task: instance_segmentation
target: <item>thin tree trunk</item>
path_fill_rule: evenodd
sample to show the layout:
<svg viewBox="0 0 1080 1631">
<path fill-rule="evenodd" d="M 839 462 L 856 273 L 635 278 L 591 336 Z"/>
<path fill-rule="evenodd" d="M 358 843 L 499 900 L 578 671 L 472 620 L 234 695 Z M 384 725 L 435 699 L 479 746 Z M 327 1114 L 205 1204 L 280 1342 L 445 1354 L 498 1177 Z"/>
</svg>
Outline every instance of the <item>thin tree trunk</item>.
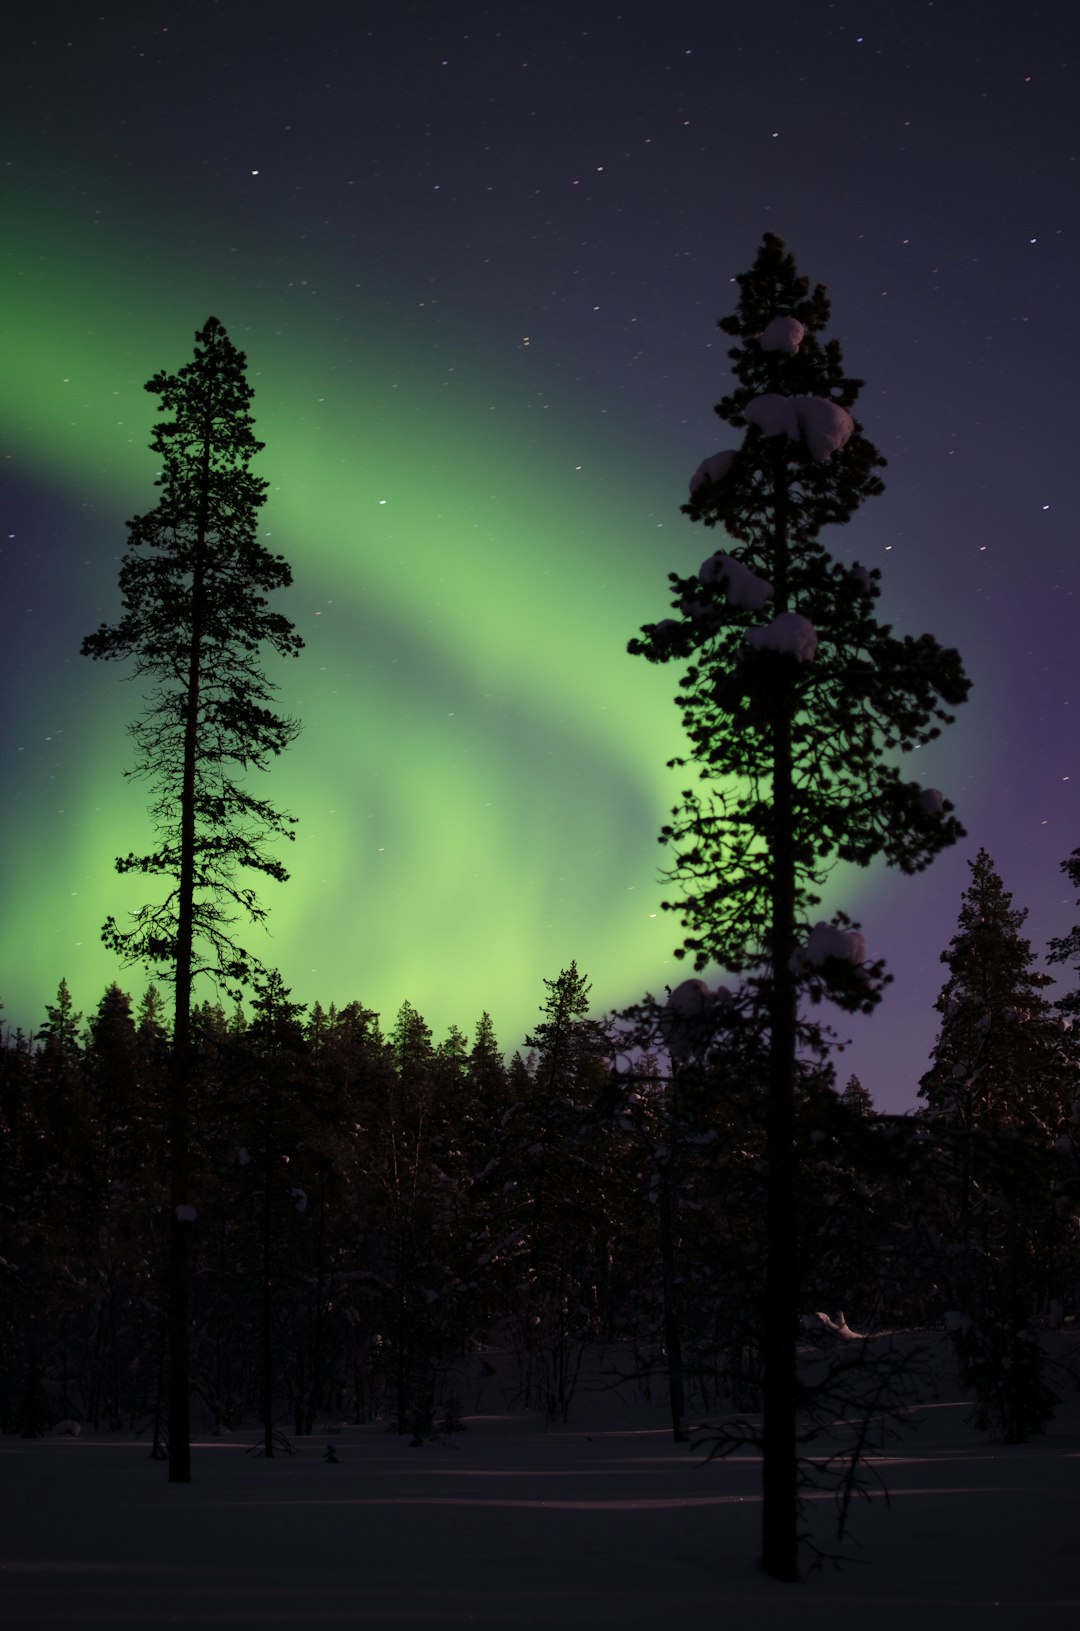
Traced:
<svg viewBox="0 0 1080 1631">
<path fill-rule="evenodd" d="M 265 1085 L 266 1097 L 264 1103 L 264 1175 L 262 1231 L 262 1309 L 261 1378 L 262 1410 L 264 1422 L 264 1456 L 271 1459 L 274 1452 L 273 1429 L 272 1290 L 272 1234 L 271 1179 L 272 1143 L 274 1132 L 272 1114 L 272 1087 L 268 1078 Z"/>
<path fill-rule="evenodd" d="M 190 1483 L 190 1426 L 188 1320 L 188 1222 L 182 1209 L 188 1205 L 189 1175 L 188 1139 L 189 1135 L 188 1059 L 174 1055 L 169 1108 L 170 1180 L 171 1205 L 167 1254 L 168 1297 L 168 1482 Z"/>
<path fill-rule="evenodd" d="M 173 1041 L 169 1075 L 168 1135 L 170 1198 L 167 1251 L 168 1310 L 168 1482 L 190 1483 L 189 1288 L 189 1238 L 191 1035 L 190 1023 L 193 929 L 193 840 L 188 830 L 194 823 L 194 773 L 192 769 L 189 795 L 188 754 L 186 749 L 181 818 L 181 867 L 178 920 Z"/>
<path fill-rule="evenodd" d="M 684 1374 L 680 1324 L 675 1292 L 675 1261 L 671 1163 L 673 1146 L 669 1145 L 668 1157 L 661 1167 L 658 1201 L 662 1273 L 664 1341 L 673 1437 L 676 1442 L 686 1442 Z M 672 1129 L 669 1135 L 673 1140 L 676 1135 Z"/>
<path fill-rule="evenodd" d="M 159 1343 L 159 1358 L 155 1400 L 153 1437 L 151 1453 L 151 1459 L 156 1460 L 167 1459 L 167 1450 L 162 1444 L 162 1410 L 164 1399 L 166 1367 L 166 1358 L 168 1331 L 168 1319 L 162 1322 Z"/>
<path fill-rule="evenodd" d="M 396 1366 L 397 1430 L 399 1434 L 404 1434 L 409 1428 L 408 1418 L 407 1375 L 405 1347 L 406 1333 L 406 1320 L 404 1287 L 399 1281 L 397 1301 L 397 1345 Z"/>
<path fill-rule="evenodd" d="M 767 1252 L 763 1341 L 764 1371 L 763 1410 L 763 1492 L 762 1565 L 767 1574 L 790 1583 L 798 1579 L 798 1475 L 796 1445 L 796 1339 L 799 1283 L 797 1214 L 795 1200 L 794 1113 L 794 1078 L 796 1027 L 796 993 L 786 956 L 780 966 L 774 966 L 771 1008 L 770 1073 L 767 1118 Z M 790 946 L 790 931 L 784 943 Z"/>
<path fill-rule="evenodd" d="M 193 966 L 196 823 L 195 812 L 209 502 L 210 454 L 213 430 L 212 411 L 208 408 L 202 455 L 202 479 L 193 568 L 191 638 L 185 706 L 183 763 L 180 808 L 180 859 L 178 887 L 174 1022 L 168 1117 L 171 1215 L 169 1222 L 168 1272 L 169 1286 L 169 1403 L 168 1422 L 169 1482 L 190 1483 L 190 1436 L 188 1215 L 190 1180 L 191 1006 Z"/>
<path fill-rule="evenodd" d="M 797 1211 L 795 1201 L 794 1107 L 797 989 L 791 965 L 795 927 L 795 869 L 791 713 L 786 701 L 778 708 L 774 724 L 773 761 L 772 891 L 769 1091 L 767 1110 L 767 1249 L 764 1320 L 762 1569 L 780 1581 L 793 1582 L 798 1579 L 798 1468 L 796 1446 L 796 1342 L 799 1284 Z M 777 457 L 774 484 L 776 504 L 775 601 L 777 613 L 788 610 L 787 474 L 782 451 Z"/>
</svg>

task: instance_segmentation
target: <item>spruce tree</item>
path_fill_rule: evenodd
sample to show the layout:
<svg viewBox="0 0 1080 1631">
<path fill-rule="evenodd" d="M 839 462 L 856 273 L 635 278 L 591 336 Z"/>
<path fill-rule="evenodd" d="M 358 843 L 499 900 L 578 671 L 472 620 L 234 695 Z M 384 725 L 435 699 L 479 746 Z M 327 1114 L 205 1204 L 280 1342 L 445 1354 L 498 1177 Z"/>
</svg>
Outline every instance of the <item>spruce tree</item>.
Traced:
<svg viewBox="0 0 1080 1631">
<path fill-rule="evenodd" d="M 880 573 L 837 560 L 819 539 L 824 527 L 846 523 L 865 499 L 880 493 L 882 458 L 851 413 L 862 383 L 846 375 L 838 341 L 821 339 L 831 311 L 823 286 L 810 287 L 779 239 L 769 234 L 749 272 L 739 277 L 739 307 L 719 324 L 737 343 L 729 352 L 735 383 L 716 411 L 743 439 L 700 464 L 684 511 L 692 521 L 723 528 L 728 538 L 692 575 L 671 573 L 676 616 L 645 627 L 629 649 L 656 663 L 685 663 L 678 699 L 690 752 L 672 764 L 698 767 L 660 838 L 674 856 L 669 875 L 681 892 L 673 903 L 687 933 L 679 955 L 751 976 L 768 1035 L 768 1266 L 763 1313 L 765 1358 L 763 1567 L 781 1580 L 797 1577 L 796 1337 L 799 1287 L 794 1182 L 794 1105 L 800 993 L 830 997 L 848 1010 L 870 1010 L 880 994 L 882 964 L 866 962 L 864 939 L 841 913 L 829 923 L 811 923 L 825 877 L 838 860 L 866 865 L 879 856 L 908 873 L 921 869 L 962 830 L 941 794 L 904 778 L 894 758 L 934 738 L 969 688 L 959 657 L 927 635 L 898 637 L 875 616 Z"/>
<path fill-rule="evenodd" d="M 75 1072 L 78 1068 L 80 1057 L 79 1031 L 83 1015 L 74 1009 L 74 1004 L 66 979 L 62 978 L 59 984 L 55 1003 L 46 1005 L 46 1018 L 37 1031 L 36 1039 L 46 1063 L 55 1071 Z"/>
<path fill-rule="evenodd" d="M 1036 969 L 1030 941 L 1021 934 L 1028 911 L 1015 908 L 987 851 L 981 847 L 970 866 L 973 877 L 961 900 L 957 930 L 941 959 L 950 973 L 934 1005 L 942 1019 L 931 1066 L 918 1087 L 928 1111 L 964 1132 L 1018 1133 L 1048 1144 L 1060 1135 L 1070 1107 L 1073 1072 L 1063 1054 L 1062 1028 L 1044 991 L 1054 981 Z"/>
<path fill-rule="evenodd" d="M 942 1020 L 930 1067 L 918 1089 L 934 1128 L 942 1179 L 934 1199 L 933 1218 L 944 1248 L 938 1276 L 948 1300 L 960 1361 L 976 1397 L 976 1422 L 1014 1443 L 1043 1428 L 1057 1400 L 1043 1377 L 1041 1348 L 1031 1326 L 1032 1315 L 1044 1315 L 1062 1294 L 1062 1272 L 1075 1233 L 1063 1199 L 1060 1141 L 1067 1127 L 1077 1086 L 1060 1019 L 1043 993 L 1053 980 L 1035 968 L 1031 944 L 1021 932 L 1028 913 L 1015 907 L 987 851 L 981 848 L 971 864 L 971 883 L 962 898 L 956 934 L 941 957 L 950 974 L 935 1004 Z"/>
<path fill-rule="evenodd" d="M 548 993 L 540 1011 L 543 1016 L 525 1042 L 536 1055 L 530 1096 L 506 1122 L 504 1130 L 517 1144 L 521 1183 L 529 1213 L 522 1221 L 522 1238 L 528 1243 L 527 1337 L 548 1413 L 567 1420 L 590 1319 L 590 1289 L 600 1280 L 599 1261 L 604 1254 L 608 1182 L 604 1152 L 609 1134 L 599 1110 L 605 1095 L 613 1041 L 607 1024 L 589 1017 L 590 983 L 573 962 L 554 979 L 543 980 Z"/>
<path fill-rule="evenodd" d="M 856 1073 L 852 1073 L 848 1078 L 839 1096 L 852 1114 L 866 1119 L 874 1114 L 874 1109 L 872 1096 Z"/>
<path fill-rule="evenodd" d="M 88 1133 L 88 1117 L 81 1043 L 82 1013 L 76 1011 L 66 979 L 60 980 L 55 1003 L 46 1004 L 46 1017 L 36 1033 L 38 1052 L 36 1075 L 37 1089 L 50 1130 L 50 1152 L 59 1172 L 69 1168 L 73 1176 L 79 1173 Z"/>
<path fill-rule="evenodd" d="M 164 879 L 164 895 L 140 907 L 128 929 L 109 918 L 102 937 L 125 961 L 146 963 L 174 985 L 169 1131 L 171 1182 L 169 1479 L 176 1483 L 190 1480 L 187 1336 L 187 1226 L 191 1219 L 189 1143 L 193 981 L 202 972 L 240 983 L 259 971 L 259 963 L 234 937 L 237 917 L 261 924 L 267 913 L 247 875 L 284 880 L 288 874 L 269 843 L 292 836 L 290 820 L 245 784 L 248 770 L 264 770 L 296 734 L 296 724 L 272 708 L 274 688 L 261 669 L 262 649 L 295 656 L 302 644 L 288 619 L 269 609 L 266 595 L 292 582 L 288 563 L 267 551 L 257 537 L 257 521 L 268 483 L 251 473 L 250 462 L 263 446 L 253 434 L 245 356 L 232 345 L 222 324 L 213 316 L 196 336 L 194 360 L 174 374 L 159 372 L 146 384 L 167 416 L 155 426 L 151 448 L 162 460 L 159 503 L 131 521 L 119 578 L 124 611 L 116 625 L 102 625 L 82 642 L 85 656 L 130 662 L 134 677 L 149 683 L 143 711 L 130 728 L 137 754 L 130 774 L 149 783 L 157 846 L 149 853 L 119 857 L 116 869 Z"/>
<path fill-rule="evenodd" d="M 468 1055 L 467 1078 L 477 1113 L 493 1120 L 496 1114 L 505 1104 L 507 1085 L 507 1070 L 490 1015 L 485 1010 L 475 1025 L 473 1043 Z"/>
<path fill-rule="evenodd" d="M 590 982 L 577 969 L 575 961 L 555 979 L 543 981 L 549 993 L 540 1011 L 545 1016 L 526 1040 L 526 1047 L 536 1050 L 536 1082 L 549 1098 L 555 1095 L 570 1099 L 597 1086 L 599 1065 L 610 1057 L 611 1039 L 607 1024 L 589 1017 Z"/>
</svg>

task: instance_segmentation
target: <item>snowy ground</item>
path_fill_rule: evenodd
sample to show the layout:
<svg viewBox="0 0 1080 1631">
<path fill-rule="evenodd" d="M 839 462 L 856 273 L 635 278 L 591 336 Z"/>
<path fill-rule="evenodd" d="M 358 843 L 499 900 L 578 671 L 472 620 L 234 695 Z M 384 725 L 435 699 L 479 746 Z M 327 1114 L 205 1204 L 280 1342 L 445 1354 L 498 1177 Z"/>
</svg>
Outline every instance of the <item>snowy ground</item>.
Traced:
<svg viewBox="0 0 1080 1631">
<path fill-rule="evenodd" d="M 584 1391 L 569 1426 L 548 1427 L 535 1415 L 467 1415 L 467 1431 L 417 1449 L 377 1424 L 297 1441 L 299 1455 L 265 1461 L 245 1451 L 255 1435 L 198 1441 L 190 1486 L 170 1486 L 143 1439 L 104 1436 L 0 1441 L 0 1620 L 6 1631 L 73 1626 L 162 1627 L 284 1626 L 563 1628 L 788 1627 L 811 1631 L 854 1617 L 877 1628 L 962 1629 L 980 1620 L 1037 1630 L 1080 1625 L 1080 1409 L 1070 1396 L 1047 1437 L 1019 1447 L 995 1446 L 965 1424 L 969 1403 L 950 1388 L 912 1411 L 912 1434 L 893 1448 L 883 1469 L 892 1504 L 876 1499 L 856 1513 L 854 1564 L 813 1574 L 800 1586 L 775 1585 L 758 1572 L 759 1465 L 751 1459 L 709 1462 L 672 1440 L 661 1407 Z M 335 1444 L 337 1465 L 322 1459 L 327 1442 Z"/>
</svg>

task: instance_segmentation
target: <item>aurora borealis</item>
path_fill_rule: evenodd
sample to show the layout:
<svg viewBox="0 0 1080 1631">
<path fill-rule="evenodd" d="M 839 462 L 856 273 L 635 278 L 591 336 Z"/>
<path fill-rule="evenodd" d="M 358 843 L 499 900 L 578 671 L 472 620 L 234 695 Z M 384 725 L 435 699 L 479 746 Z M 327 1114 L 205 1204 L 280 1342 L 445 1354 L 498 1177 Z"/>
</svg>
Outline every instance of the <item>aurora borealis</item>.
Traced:
<svg viewBox="0 0 1080 1631">
<path fill-rule="evenodd" d="M 605 525 L 599 505 L 560 493 L 574 473 L 550 443 L 531 457 L 475 403 L 458 404 L 464 426 L 443 427 L 444 404 L 385 375 L 332 390 L 286 350 L 277 363 L 278 391 L 252 363 L 259 434 L 286 456 L 262 455 L 273 482 L 266 527 L 302 580 L 289 608 L 309 643 L 302 662 L 280 672 L 286 706 L 304 720 L 303 738 L 273 772 L 274 795 L 300 818 L 291 885 L 273 900 L 273 949 L 298 985 L 349 985 L 349 966 L 402 969 L 452 1019 L 445 988 L 487 976 L 495 1005 L 510 1003 L 521 973 L 516 947 L 542 948 L 538 969 L 570 959 L 580 911 L 586 903 L 602 925 L 593 957 L 600 959 L 610 934 L 642 940 L 653 847 L 625 840 L 632 812 L 647 839 L 656 815 L 656 774 L 634 773 L 631 743 L 636 716 L 651 713 L 658 740 L 671 725 L 665 698 L 636 671 L 623 677 L 622 696 L 637 692 L 633 711 L 604 701 L 611 665 L 589 639 L 594 606 L 614 597 L 631 619 L 636 611 L 602 555 L 589 557 L 584 540 Z M 136 785 L 119 787 L 132 692 L 107 674 L 79 672 L 79 701 L 68 697 L 34 775 L 58 783 L 56 812 L 32 804 L 20 835 L 33 875 L 61 874 L 63 903 L 46 915 L 27 900 L 40 958 L 58 954 L 79 986 L 108 972 L 84 925 L 101 917 L 122 885 L 110 867 L 120 818 L 138 830 L 143 800 Z M 62 334 L 57 348 L 68 371 L 41 417 L 75 408 L 72 466 L 49 474 L 91 487 L 94 507 L 122 514 L 126 495 L 141 490 L 150 502 L 153 461 L 122 431 L 149 423 L 137 363 L 118 370 Z M 90 626 L 110 613 L 108 576 L 87 571 L 101 599 L 90 602 L 85 580 L 70 609 Z M 581 854 L 569 904 L 563 802 L 574 785 L 573 847 Z M 284 429 L 298 400 L 311 405 L 296 434 Z M 564 604 L 564 583 L 574 577 L 577 601 Z M 568 644 L 581 653 L 572 666 L 560 657 Z"/>
<path fill-rule="evenodd" d="M 1002 6 L 781 5 L 760 21 L 700 5 L 310 7 L 306 13 L 203 0 L 177 9 L 122 3 L 104 17 L 69 3 L 15 23 L 4 175 L 2 412 L 5 479 L 0 993 L 8 1022 L 32 1029 L 63 975 L 86 1010 L 111 978 L 140 991 L 142 971 L 120 971 L 96 941 L 101 921 L 140 886 L 113 873 L 113 857 L 141 843 L 145 790 L 122 777 L 137 697 L 114 672 L 79 658 L 80 637 L 114 612 L 125 519 L 154 503 L 149 375 L 188 360 L 194 331 L 213 312 L 248 356 L 270 540 L 294 568 L 286 610 L 308 648 L 274 676 L 304 732 L 273 771 L 266 792 L 299 819 L 289 884 L 269 891 L 271 939 L 257 948 L 304 1002 L 361 1000 L 389 1019 L 407 997 L 440 1034 L 489 1010 L 504 1047 L 517 1047 L 551 977 L 576 958 L 601 1010 L 683 977 L 675 918 L 660 912 L 658 829 L 676 789 L 663 761 L 678 747 L 673 675 L 625 657 L 626 639 L 666 607 L 665 572 L 691 569 L 717 545 L 677 513 L 690 472 L 724 437 L 710 410 L 726 384 L 720 317 L 764 230 L 782 233 L 808 275 L 827 283 L 849 370 L 868 380 L 858 414 L 888 459 L 887 492 L 832 541 L 838 552 L 884 568 L 884 615 L 959 646 L 976 684 L 973 700 L 918 774 L 953 796 L 971 839 L 922 878 L 843 878 L 838 895 L 898 976 L 878 1016 L 860 1026 L 851 1061 L 885 1109 L 909 1104 L 932 1037 L 939 965 L 975 848 L 985 843 L 1041 945 L 1075 914 L 1058 864 L 1080 840 L 1072 791 L 1075 561 L 1072 485 L 1076 150 L 1071 115 L 1078 26 L 1057 7 L 1021 23 Z"/>
</svg>

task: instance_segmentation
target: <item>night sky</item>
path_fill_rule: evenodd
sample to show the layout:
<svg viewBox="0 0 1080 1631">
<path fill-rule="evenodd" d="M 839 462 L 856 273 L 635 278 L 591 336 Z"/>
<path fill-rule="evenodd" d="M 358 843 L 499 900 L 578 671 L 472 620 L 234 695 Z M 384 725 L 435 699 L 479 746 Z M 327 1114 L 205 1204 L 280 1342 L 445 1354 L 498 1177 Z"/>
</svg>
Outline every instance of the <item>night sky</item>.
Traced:
<svg viewBox="0 0 1080 1631">
<path fill-rule="evenodd" d="M 241 4 L 186 3 L 24 6 L 6 27 L 0 405 L 4 459 L 0 925 L 0 992 L 9 1024 L 36 1027 L 62 975 L 87 1011 L 114 977 L 139 995 L 143 971 L 122 971 L 97 943 L 101 920 L 143 898 L 112 860 L 145 840 L 144 786 L 122 779 L 140 693 L 115 668 L 79 657 L 81 636 L 120 611 L 115 580 L 128 517 L 154 505 L 150 374 L 188 362 L 196 329 L 214 313 L 248 356 L 270 544 L 292 563 L 296 586 L 277 600 L 308 643 L 299 661 L 270 670 L 305 731 L 259 788 L 300 820 L 288 885 L 267 889 L 272 939 L 251 942 L 304 1002 L 362 1000 L 390 1022 L 406 998 L 442 1033 L 489 1010 L 504 1048 L 519 1045 L 552 977 L 576 958 L 600 1011 L 682 979 L 676 918 L 660 911 L 658 830 L 680 785 L 663 763 L 679 747 L 674 673 L 624 654 L 639 624 L 667 615 L 667 570 L 691 571 L 722 542 L 679 515 L 691 472 L 732 437 L 711 412 L 729 379 L 718 329 L 766 230 L 784 237 L 804 274 L 827 285 L 848 371 L 866 380 L 858 417 L 888 460 L 887 491 L 825 541 L 884 572 L 881 613 L 901 634 L 928 631 L 962 651 L 974 689 L 954 728 L 910 770 L 954 799 L 970 838 L 918 878 L 841 872 L 827 903 L 856 915 L 896 978 L 873 1019 L 837 1022 L 856 1041 L 838 1069 L 856 1069 L 882 1109 L 909 1109 L 937 1027 L 933 1004 L 974 850 L 990 850 L 1039 950 L 1080 916 L 1058 865 L 1080 841 L 1075 523 L 1080 13 L 1072 5 L 909 0 L 736 4 Z"/>
</svg>

